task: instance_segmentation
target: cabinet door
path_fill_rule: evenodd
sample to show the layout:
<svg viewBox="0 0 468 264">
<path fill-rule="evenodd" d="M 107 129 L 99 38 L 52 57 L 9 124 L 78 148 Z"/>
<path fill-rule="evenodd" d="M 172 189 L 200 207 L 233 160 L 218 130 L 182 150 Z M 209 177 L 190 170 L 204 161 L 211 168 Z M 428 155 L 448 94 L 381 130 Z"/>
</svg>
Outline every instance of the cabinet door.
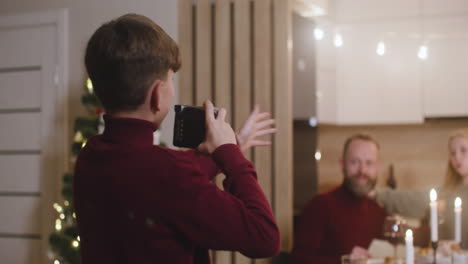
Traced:
<svg viewBox="0 0 468 264">
<path fill-rule="evenodd" d="M 428 45 L 429 49 L 429 57 L 423 66 L 424 100 L 424 114 L 428 117 L 447 117 L 468 116 L 468 61 L 468 17 L 464 16 L 458 17 L 449 17 L 435 18 L 426 22 L 425 27 L 426 31 L 430 32 Z"/>
<path fill-rule="evenodd" d="M 399 23 L 372 23 L 352 24 L 341 26 L 344 41 L 344 45 L 337 50 L 337 90 L 338 124 L 380 124 L 403 123 L 422 123 L 421 74 L 420 62 L 416 55 L 419 41 L 414 35 L 418 28 L 418 23 L 413 20 Z M 385 43 L 385 55 L 379 56 L 376 52 L 377 44 L 381 41 Z"/>
</svg>

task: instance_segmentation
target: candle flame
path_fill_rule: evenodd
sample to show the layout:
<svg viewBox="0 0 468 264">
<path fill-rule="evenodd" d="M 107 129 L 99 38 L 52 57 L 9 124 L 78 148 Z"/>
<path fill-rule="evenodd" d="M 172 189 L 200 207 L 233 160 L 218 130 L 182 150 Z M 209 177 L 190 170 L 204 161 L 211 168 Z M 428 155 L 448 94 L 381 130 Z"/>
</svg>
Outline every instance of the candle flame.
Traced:
<svg viewBox="0 0 468 264">
<path fill-rule="evenodd" d="M 406 234 L 406 238 L 412 238 L 413 237 L 413 233 L 411 229 L 409 229 L 407 230 L 405 236 Z"/>
<path fill-rule="evenodd" d="M 455 202 L 454 203 L 456 208 L 460 208 L 462 204 L 462 199 L 461 201 L 460 197 L 456 197 Z"/>
<path fill-rule="evenodd" d="M 430 201 L 433 202 L 437 200 L 437 191 L 436 193 L 435 189 L 431 189 L 430 194 Z"/>
</svg>

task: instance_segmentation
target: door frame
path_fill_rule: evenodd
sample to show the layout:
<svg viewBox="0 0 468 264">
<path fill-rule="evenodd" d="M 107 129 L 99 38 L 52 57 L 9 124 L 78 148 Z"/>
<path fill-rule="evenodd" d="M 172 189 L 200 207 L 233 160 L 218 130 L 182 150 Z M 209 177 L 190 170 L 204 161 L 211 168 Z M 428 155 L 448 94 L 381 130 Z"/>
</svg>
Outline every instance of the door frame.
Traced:
<svg viewBox="0 0 468 264">
<path fill-rule="evenodd" d="M 21 13 L 10 15 L 0 15 L 0 29 L 7 28 L 35 26 L 45 25 L 54 26 L 56 30 L 55 39 L 56 48 L 55 53 L 56 59 L 56 63 L 54 71 L 54 81 L 55 87 L 51 88 L 54 92 L 54 112 L 53 114 L 56 118 L 52 125 L 51 131 L 56 131 L 56 135 L 55 144 L 43 145 L 41 146 L 44 152 L 55 154 L 53 161 L 47 161 L 47 166 L 41 158 L 41 174 L 42 182 L 50 186 L 45 189 L 48 193 L 41 194 L 41 234 L 42 236 L 40 249 L 42 258 L 37 263 L 46 263 L 50 262 L 47 255 L 49 246 L 48 239 L 53 229 L 56 216 L 52 208 L 53 203 L 57 201 L 62 201 L 60 188 L 63 174 L 68 168 L 69 161 L 68 160 L 70 149 L 68 139 L 69 96 L 69 91 L 67 87 L 69 85 L 68 74 L 68 50 L 69 12 L 67 8 L 62 8 L 53 10 L 27 13 Z M 42 168 L 54 168 L 46 171 Z M 53 175 L 43 175 L 43 173 L 50 173 Z"/>
</svg>

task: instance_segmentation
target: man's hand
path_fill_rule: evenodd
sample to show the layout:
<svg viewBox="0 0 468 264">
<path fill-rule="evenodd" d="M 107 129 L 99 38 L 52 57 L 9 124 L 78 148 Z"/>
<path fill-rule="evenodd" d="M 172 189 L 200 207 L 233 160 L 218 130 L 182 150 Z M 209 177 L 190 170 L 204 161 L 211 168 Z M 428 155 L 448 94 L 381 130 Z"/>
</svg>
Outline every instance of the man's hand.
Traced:
<svg viewBox="0 0 468 264">
<path fill-rule="evenodd" d="M 223 107 L 219 109 L 217 117 L 215 119 L 214 112 L 214 107 L 212 103 L 207 100 L 204 104 L 205 108 L 206 134 L 205 141 L 200 144 L 197 149 L 201 152 L 207 154 L 212 154 L 216 148 L 222 145 L 231 143 L 236 145 L 236 138 L 235 134 L 233 130 L 229 124 L 225 122 L 226 111 Z"/>
<path fill-rule="evenodd" d="M 271 145 L 271 141 L 261 140 L 256 138 L 266 135 L 274 134 L 278 129 L 270 127 L 275 123 L 275 120 L 270 118 L 270 113 L 266 112 L 260 113 L 258 104 L 257 106 L 256 104 L 253 110 L 241 128 L 237 136 L 238 143 L 242 151 L 244 152 L 252 147 L 259 146 L 266 146 Z"/>
<path fill-rule="evenodd" d="M 352 259 L 355 258 L 359 258 L 363 257 L 367 258 L 371 258 L 371 256 L 369 252 L 365 249 L 361 247 L 357 246 L 354 246 L 350 254 L 350 256 Z"/>
</svg>

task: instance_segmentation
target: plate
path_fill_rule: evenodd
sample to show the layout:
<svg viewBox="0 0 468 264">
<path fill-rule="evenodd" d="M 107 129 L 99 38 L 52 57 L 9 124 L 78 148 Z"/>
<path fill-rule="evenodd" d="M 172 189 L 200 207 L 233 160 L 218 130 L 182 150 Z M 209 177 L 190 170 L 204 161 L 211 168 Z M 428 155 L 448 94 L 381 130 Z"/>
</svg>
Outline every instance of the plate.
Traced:
<svg viewBox="0 0 468 264">
<path fill-rule="evenodd" d="M 367 260 L 367 264 L 384 264 L 385 262 L 385 260 L 380 258 L 372 258 Z"/>
</svg>

